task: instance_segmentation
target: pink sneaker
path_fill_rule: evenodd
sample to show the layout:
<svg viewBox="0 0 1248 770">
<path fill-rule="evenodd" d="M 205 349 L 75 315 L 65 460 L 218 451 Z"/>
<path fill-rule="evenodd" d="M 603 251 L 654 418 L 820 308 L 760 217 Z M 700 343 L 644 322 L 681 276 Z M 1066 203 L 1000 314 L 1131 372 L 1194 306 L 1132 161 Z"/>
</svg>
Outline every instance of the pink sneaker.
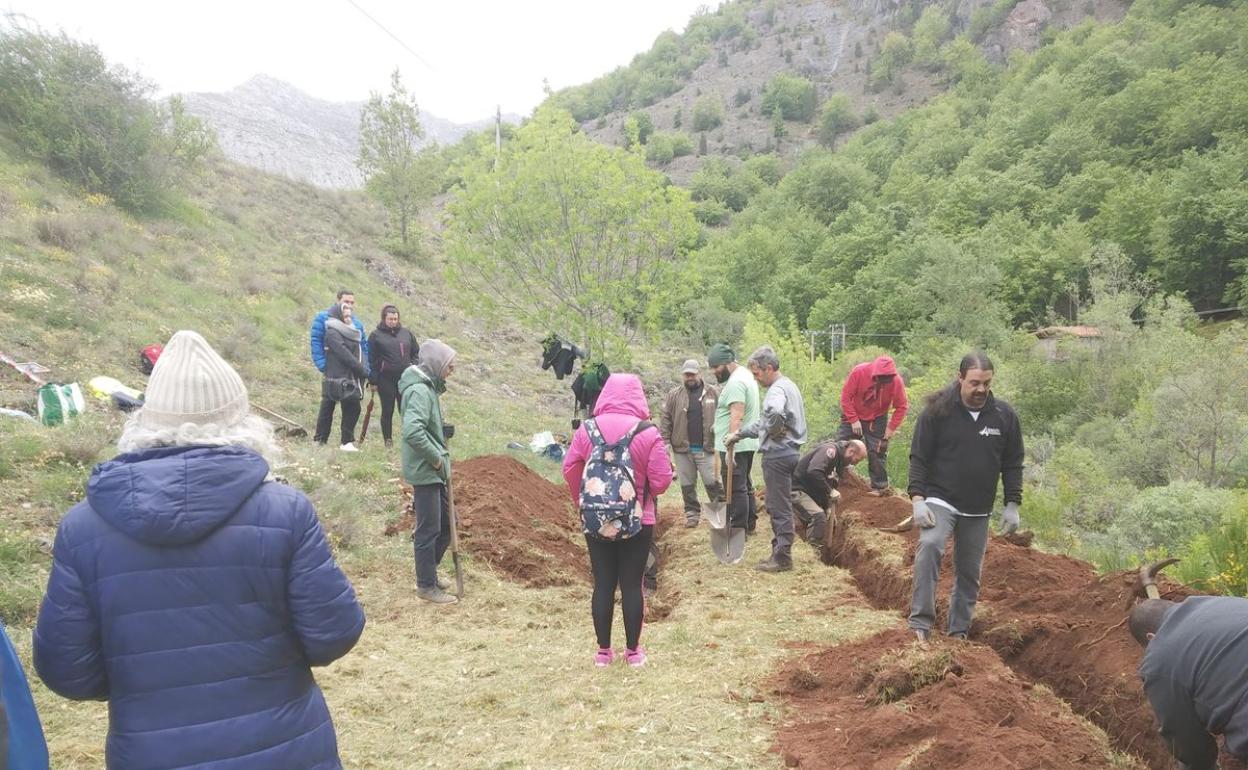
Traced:
<svg viewBox="0 0 1248 770">
<path fill-rule="evenodd" d="M 627 649 L 624 657 L 629 666 L 636 667 L 640 667 L 646 665 L 646 655 L 643 648 L 639 646 L 634 649 Z"/>
<path fill-rule="evenodd" d="M 611 648 L 600 648 L 597 652 L 594 659 L 594 665 L 598 667 L 607 667 L 614 661 L 614 650 Z"/>
</svg>

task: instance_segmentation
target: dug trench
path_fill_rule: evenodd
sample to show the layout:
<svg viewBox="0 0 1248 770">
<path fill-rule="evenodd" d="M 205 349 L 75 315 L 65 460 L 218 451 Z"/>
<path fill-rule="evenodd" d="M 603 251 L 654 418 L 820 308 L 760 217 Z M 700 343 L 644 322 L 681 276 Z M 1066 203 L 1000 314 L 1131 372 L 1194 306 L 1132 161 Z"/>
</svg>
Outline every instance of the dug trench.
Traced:
<svg viewBox="0 0 1248 770">
<path fill-rule="evenodd" d="M 815 721 L 802 720 L 781 730 L 777 747 L 790 762 L 813 767 L 1070 767 L 1108 766 L 1108 760 L 1096 761 L 1083 732 L 1069 728 L 1057 710 L 1035 700 L 1030 691 L 1039 683 L 1104 732 L 1116 751 L 1134 756 L 1150 768 L 1171 768 L 1172 760 L 1161 739 L 1136 672 L 1142 652 L 1125 626 L 1126 612 L 1132 597 L 1133 575 L 1123 572 L 1099 576 L 1088 563 L 1031 548 L 1029 539 L 992 537 L 984 560 L 979 604 L 969 643 L 940 639 L 931 644 L 938 653 L 920 652 L 905 631 L 889 632 L 857 645 L 830 649 L 791 664 L 776 681 L 776 690 Z M 871 497 L 863 480 L 852 476 L 843 486 L 838 520 L 820 553 L 823 562 L 849 570 L 863 596 L 878 609 L 908 609 L 917 533 L 883 532 L 909 515 L 911 505 L 902 497 Z M 906 701 L 904 711 L 878 712 L 884 705 L 873 686 L 890 658 L 943 654 L 955 665 L 939 666 Z M 938 628 L 942 627 L 952 572 L 948 551 L 938 592 Z M 826 760 L 830 749 L 844 754 L 851 747 L 864 752 L 855 764 Z M 966 720 L 914 719 L 912 715 L 968 711 Z M 1182 598 L 1188 591 L 1163 580 L 1163 596 Z M 1050 724 L 1029 722 L 1036 712 L 1050 715 Z M 1224 753 L 1221 767 L 1244 767 Z M 1005 759 L 993 761 L 990 753 L 1000 748 Z M 874 756 L 882 765 L 863 760 Z"/>
<path fill-rule="evenodd" d="M 586 543 L 567 488 L 553 483 L 514 458 L 504 455 L 479 456 L 452 466 L 453 499 L 458 521 L 461 547 L 466 554 L 489 565 L 500 576 L 533 588 L 560 586 L 591 585 Z M 675 515 L 660 516 L 655 531 L 655 543 L 659 558 L 658 591 L 646 602 L 646 620 L 651 623 L 666 618 L 680 601 L 680 591 L 663 580 L 662 568 L 672 549 L 664 536 Z M 385 525 L 384 535 L 410 537 L 414 527 L 410 487 L 396 479 L 400 501 L 400 516 Z"/>
</svg>

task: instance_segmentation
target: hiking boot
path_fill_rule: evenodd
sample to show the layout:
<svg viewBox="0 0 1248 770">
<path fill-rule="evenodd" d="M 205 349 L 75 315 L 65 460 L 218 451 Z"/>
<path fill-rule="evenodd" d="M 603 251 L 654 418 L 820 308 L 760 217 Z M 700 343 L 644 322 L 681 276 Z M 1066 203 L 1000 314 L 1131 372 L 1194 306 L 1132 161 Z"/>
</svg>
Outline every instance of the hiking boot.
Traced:
<svg viewBox="0 0 1248 770">
<path fill-rule="evenodd" d="M 641 667 L 645 665 L 647 659 L 643 648 L 639 646 L 635 649 L 626 649 L 624 656 L 629 666 L 634 667 Z"/>
<path fill-rule="evenodd" d="M 930 637 L 930 631 L 923 629 L 912 629 L 918 642 L 924 643 L 928 642 Z"/>
<path fill-rule="evenodd" d="M 763 572 L 774 573 L 788 571 L 792 570 L 792 561 L 777 561 L 774 557 L 760 562 L 756 565 L 756 569 Z"/>
<path fill-rule="evenodd" d="M 613 648 L 600 648 L 596 653 L 594 659 L 594 665 L 597 667 L 607 667 L 613 662 L 615 654 Z"/>
<path fill-rule="evenodd" d="M 340 445 L 340 450 L 346 452 L 359 452 L 358 448 L 351 442 Z"/>
<path fill-rule="evenodd" d="M 690 518 L 686 518 L 685 525 L 688 528 L 696 528 L 699 523 L 699 518 L 695 517 Z"/>
<path fill-rule="evenodd" d="M 420 598 L 435 604 L 446 604 L 455 603 L 459 600 L 453 595 L 448 593 L 443 589 L 437 586 L 430 588 L 417 588 L 416 595 Z"/>
</svg>

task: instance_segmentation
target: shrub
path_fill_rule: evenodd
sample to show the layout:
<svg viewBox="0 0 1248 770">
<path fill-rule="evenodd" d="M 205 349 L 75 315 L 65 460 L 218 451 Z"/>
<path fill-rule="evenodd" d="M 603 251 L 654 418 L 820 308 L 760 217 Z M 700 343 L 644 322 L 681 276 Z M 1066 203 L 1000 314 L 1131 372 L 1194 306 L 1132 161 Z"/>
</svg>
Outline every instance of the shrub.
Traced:
<svg viewBox="0 0 1248 770">
<path fill-rule="evenodd" d="M 1163 487 L 1154 487 L 1142 490 L 1111 525 L 1110 533 L 1120 550 L 1126 553 L 1142 553 L 1146 550 L 1160 548 L 1175 553 L 1199 534 L 1216 526 L 1235 505 L 1234 493 L 1227 490 L 1210 489 L 1196 482 L 1177 481 Z"/>
<path fill-rule="evenodd" d="M 47 162 L 58 174 L 90 191 L 106 194 L 131 211 L 153 210 L 163 204 L 167 193 L 186 171 L 196 167 L 213 143 L 213 137 L 199 120 L 186 114 L 178 98 L 160 104 L 149 100 L 153 87 L 138 75 L 116 65 L 110 65 L 96 46 L 80 43 L 63 35 L 53 36 L 12 26 L 0 29 L 0 118 L 11 126 L 18 143 L 30 154 Z"/>
<path fill-rule="evenodd" d="M 781 73 L 771 79 L 764 90 L 761 104 L 764 114 L 772 114 L 779 109 L 785 120 L 809 121 L 814 117 L 817 106 L 817 93 L 814 84 L 805 78 Z"/>
<path fill-rule="evenodd" d="M 710 226 L 717 226 L 727 223 L 730 213 L 728 207 L 721 201 L 714 199 L 706 199 L 694 203 L 694 216 L 700 223 Z"/>
<path fill-rule="evenodd" d="M 698 132 L 711 130 L 720 126 L 724 119 L 724 105 L 718 94 L 707 94 L 697 99 L 694 104 L 693 113 L 693 130 Z"/>
<path fill-rule="evenodd" d="M 681 132 L 658 132 L 653 135 L 646 146 L 646 159 L 651 162 L 665 164 L 677 157 L 692 154 L 693 150 L 693 143 L 689 135 Z"/>
</svg>

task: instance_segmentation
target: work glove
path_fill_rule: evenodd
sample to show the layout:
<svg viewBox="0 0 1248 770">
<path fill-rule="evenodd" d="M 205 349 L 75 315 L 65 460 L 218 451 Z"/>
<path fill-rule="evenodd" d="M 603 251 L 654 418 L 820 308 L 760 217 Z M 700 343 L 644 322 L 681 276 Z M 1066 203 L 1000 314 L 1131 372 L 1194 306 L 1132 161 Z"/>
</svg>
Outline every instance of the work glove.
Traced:
<svg viewBox="0 0 1248 770">
<path fill-rule="evenodd" d="M 740 439 L 739 433 L 733 432 L 724 437 L 725 446 L 729 448 L 733 447 Z"/>
<path fill-rule="evenodd" d="M 1019 504 L 1014 502 L 1006 504 L 1001 520 L 1000 531 L 1000 535 L 1008 535 L 1017 531 L 1020 525 Z"/>
<path fill-rule="evenodd" d="M 913 523 L 924 529 L 934 527 L 936 523 L 935 515 L 931 510 L 924 499 L 916 499 L 912 501 L 912 517 Z"/>
<path fill-rule="evenodd" d="M 861 422 L 857 420 L 852 421 L 850 424 L 851 431 L 855 437 L 862 437 L 863 433 Z"/>
</svg>

